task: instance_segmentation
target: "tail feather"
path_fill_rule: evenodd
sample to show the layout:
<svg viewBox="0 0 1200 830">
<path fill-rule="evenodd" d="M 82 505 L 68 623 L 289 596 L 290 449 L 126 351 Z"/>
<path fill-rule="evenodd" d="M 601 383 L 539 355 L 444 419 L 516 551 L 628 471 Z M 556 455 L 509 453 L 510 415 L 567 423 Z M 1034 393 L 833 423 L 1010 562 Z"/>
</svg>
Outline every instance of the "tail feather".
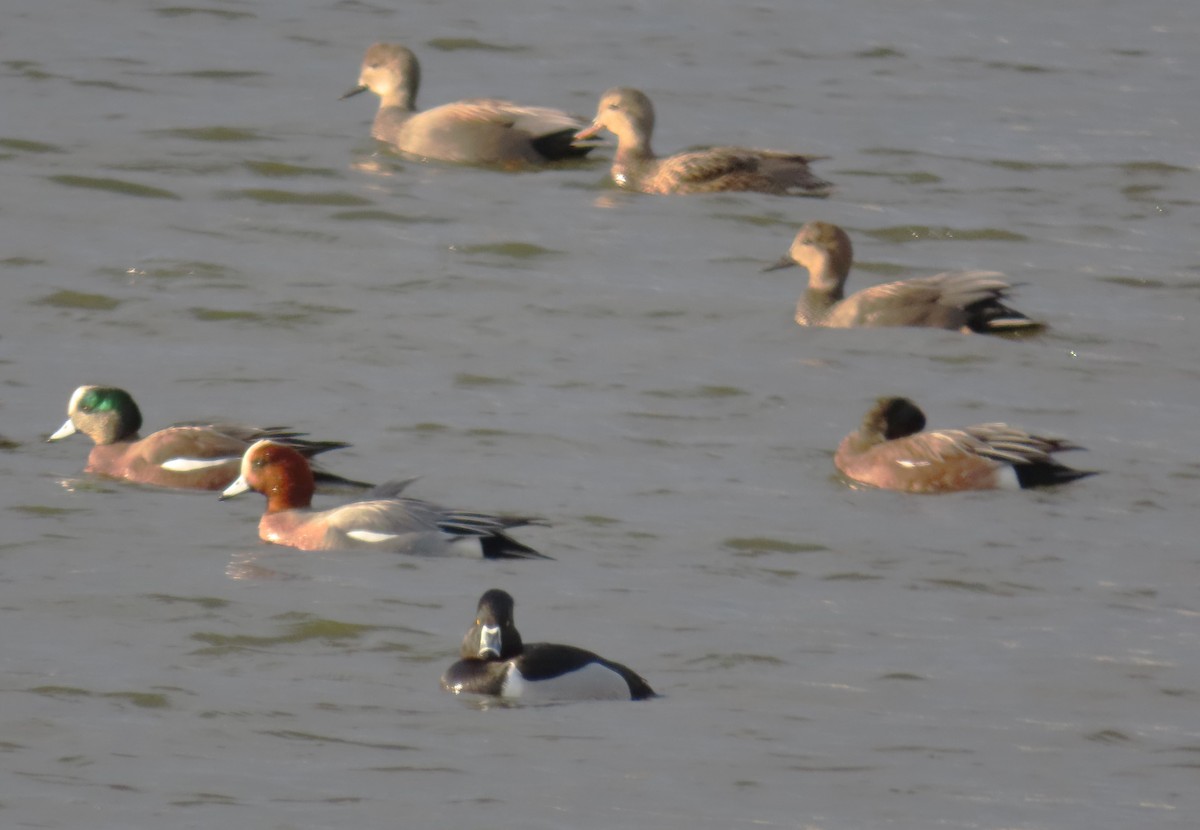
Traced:
<svg viewBox="0 0 1200 830">
<path fill-rule="evenodd" d="M 479 538 L 483 557 L 487 559 L 553 559 L 553 557 L 543 554 L 517 541 L 504 533 L 498 532 Z"/>
<path fill-rule="evenodd" d="M 1040 330 L 1045 327 L 1044 323 L 1035 320 L 993 298 L 976 303 L 966 309 L 971 314 L 967 325 L 974 333 L 993 333 Z"/>
<path fill-rule="evenodd" d="M 561 160 L 584 157 L 598 145 L 589 141 L 575 141 L 574 136 L 576 131 L 572 129 L 540 136 L 534 139 L 532 143 L 537 152 L 551 160 Z"/>
<path fill-rule="evenodd" d="M 352 491 L 356 494 L 374 487 L 371 483 L 359 481 L 340 476 L 320 469 L 314 468 L 312 472 L 319 490 L 324 493 L 336 493 L 346 491 Z"/>
<path fill-rule="evenodd" d="M 1060 485 L 1097 474 L 1097 471 L 1086 471 L 1076 470 L 1054 462 L 1040 462 L 1031 464 L 1019 464 L 1014 466 L 1020 488 L 1027 488 Z"/>
</svg>

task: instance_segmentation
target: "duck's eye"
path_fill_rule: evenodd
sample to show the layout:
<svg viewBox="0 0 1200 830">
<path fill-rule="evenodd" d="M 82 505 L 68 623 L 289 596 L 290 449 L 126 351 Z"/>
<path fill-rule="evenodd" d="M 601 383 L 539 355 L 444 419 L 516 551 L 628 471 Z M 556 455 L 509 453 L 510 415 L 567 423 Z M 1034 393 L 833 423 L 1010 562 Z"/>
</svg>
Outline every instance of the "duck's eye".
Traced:
<svg viewBox="0 0 1200 830">
<path fill-rule="evenodd" d="M 266 459 L 260 458 L 254 458 L 251 465 L 255 469 L 261 469 L 266 466 Z"/>
<path fill-rule="evenodd" d="M 619 103 L 613 102 L 608 105 L 608 110 L 619 110 L 621 107 Z"/>
</svg>

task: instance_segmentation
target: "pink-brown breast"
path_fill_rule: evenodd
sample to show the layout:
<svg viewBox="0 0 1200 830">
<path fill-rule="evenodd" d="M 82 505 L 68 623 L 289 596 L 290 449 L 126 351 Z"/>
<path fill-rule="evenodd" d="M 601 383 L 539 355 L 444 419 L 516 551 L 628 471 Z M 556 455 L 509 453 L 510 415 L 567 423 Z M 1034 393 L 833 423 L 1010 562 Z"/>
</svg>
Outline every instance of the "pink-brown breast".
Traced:
<svg viewBox="0 0 1200 830">
<path fill-rule="evenodd" d="M 317 512 L 297 509 L 263 514 L 259 524 L 259 535 L 262 540 L 272 543 L 304 550 L 323 550 L 329 548 L 327 528 Z"/>
</svg>

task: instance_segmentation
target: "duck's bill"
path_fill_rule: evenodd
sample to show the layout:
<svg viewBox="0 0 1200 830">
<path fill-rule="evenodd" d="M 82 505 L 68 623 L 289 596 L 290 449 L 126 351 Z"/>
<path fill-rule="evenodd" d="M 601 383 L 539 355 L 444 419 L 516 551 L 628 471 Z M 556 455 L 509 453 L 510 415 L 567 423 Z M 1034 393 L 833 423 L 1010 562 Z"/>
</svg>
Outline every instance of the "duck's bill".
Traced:
<svg viewBox="0 0 1200 830">
<path fill-rule="evenodd" d="M 788 257 L 783 257 L 778 261 L 763 268 L 761 272 L 769 272 L 795 266 L 796 264 L 792 258 Z"/>
<path fill-rule="evenodd" d="M 340 100 L 355 96 L 366 91 L 369 88 L 365 85 L 359 85 L 352 88 L 340 96 Z"/>
<path fill-rule="evenodd" d="M 489 626 L 485 625 L 481 627 L 480 634 L 479 657 L 485 658 L 490 654 L 499 659 L 501 652 L 501 630 L 499 626 Z"/>
<path fill-rule="evenodd" d="M 574 140 L 579 141 L 587 140 L 596 138 L 603 129 L 603 126 L 597 123 L 593 123 L 574 135 Z"/>
<path fill-rule="evenodd" d="M 69 418 L 58 430 L 46 439 L 48 442 L 62 439 L 76 433 L 76 427 Z"/>
<path fill-rule="evenodd" d="M 229 499 L 246 492 L 251 489 L 243 476 L 239 476 L 236 480 L 229 485 L 221 494 L 219 498 L 221 500 Z"/>
</svg>

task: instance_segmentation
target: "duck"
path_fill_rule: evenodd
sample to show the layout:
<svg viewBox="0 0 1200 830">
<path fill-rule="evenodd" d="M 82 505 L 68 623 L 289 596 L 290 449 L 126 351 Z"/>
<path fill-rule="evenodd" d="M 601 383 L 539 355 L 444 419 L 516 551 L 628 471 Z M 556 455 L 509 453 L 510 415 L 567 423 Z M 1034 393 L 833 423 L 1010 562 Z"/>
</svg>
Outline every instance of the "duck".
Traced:
<svg viewBox="0 0 1200 830">
<path fill-rule="evenodd" d="M 1003 423 L 986 423 L 963 428 L 925 431 L 926 417 L 918 406 L 903 396 L 879 398 L 864 417 L 861 426 L 842 440 L 833 458 L 839 472 L 855 482 L 885 489 L 922 494 L 975 490 L 1029 488 L 1058 485 L 1095 475 L 1094 471 L 1075 470 L 1054 460 L 1052 454 L 1082 448 L 1062 438 L 1037 435 Z"/>
<path fill-rule="evenodd" d="M 795 320 L 799 325 L 838 328 L 869 327 L 922 327 L 990 334 L 1040 330 L 1045 326 L 1003 303 L 1013 287 L 1000 272 L 990 271 L 947 272 L 927 277 L 896 281 L 865 288 L 845 298 L 844 288 L 851 266 L 853 254 L 850 238 L 842 228 L 828 222 L 810 221 L 800 227 L 790 247 L 788 255 L 762 270 L 769 271 L 799 265 L 809 272 L 808 288 L 796 305 Z"/>
<path fill-rule="evenodd" d="M 771 150 L 731 147 L 713 147 L 690 150 L 660 159 L 650 147 L 656 117 L 653 105 L 644 91 L 626 87 L 613 87 L 601 96 L 595 118 L 590 126 L 574 135 L 580 141 L 592 139 L 605 129 L 617 137 L 617 148 L 611 170 L 612 179 L 621 188 L 657 195 L 750 191 L 779 195 L 827 196 L 833 186 L 810 172 L 809 163 L 826 157 Z"/>
<path fill-rule="evenodd" d="M 259 524 L 259 536 L 263 541 L 302 550 L 374 549 L 431 556 L 458 555 L 497 559 L 551 559 L 505 534 L 509 528 L 544 523 L 540 518 L 500 516 L 448 509 L 429 502 L 400 495 L 413 479 L 383 483 L 364 494 L 364 498 L 326 510 L 313 510 L 312 505 L 315 483 L 308 460 L 294 448 L 265 438 L 248 447 L 241 461 L 239 477 L 221 493 L 224 500 L 252 490 L 267 496 L 267 506 Z"/>
<path fill-rule="evenodd" d="M 68 403 L 68 420 L 46 441 L 58 441 L 80 432 L 94 441 L 84 472 L 132 483 L 165 488 L 215 491 L 224 489 L 238 477 L 242 457 L 249 446 L 259 439 L 268 438 L 288 445 L 309 458 L 330 450 L 347 448 L 351 444 L 340 441 L 310 441 L 288 427 L 259 427 L 231 422 L 209 423 L 198 421 L 182 422 L 140 438 L 143 419 L 139 407 L 130 393 L 121 387 L 102 385 L 82 385 L 73 392 Z M 318 470 L 317 477 L 323 488 L 360 490 L 374 486 Z"/>
<path fill-rule="evenodd" d="M 501 589 L 489 589 L 479 599 L 475 620 L 463 639 L 460 660 L 451 665 L 441 678 L 441 687 L 456 694 L 466 693 L 539 701 L 558 701 L 596 699 L 643 700 L 657 696 L 646 680 L 626 666 L 605 659 L 590 651 L 573 646 L 548 643 L 524 644 L 513 620 L 514 598 Z"/>
<path fill-rule="evenodd" d="M 400 152 L 424 160 L 518 168 L 584 157 L 595 145 L 573 138 L 587 121 L 554 108 L 526 106 L 502 99 L 478 98 L 450 103 L 419 112 L 415 102 L 420 83 L 420 67 L 414 52 L 399 44 L 382 42 L 371 45 L 365 53 L 358 84 L 343 95 L 343 100 L 369 90 L 380 97 L 380 105 L 372 129 L 372 137 L 395 147 Z"/>
</svg>

